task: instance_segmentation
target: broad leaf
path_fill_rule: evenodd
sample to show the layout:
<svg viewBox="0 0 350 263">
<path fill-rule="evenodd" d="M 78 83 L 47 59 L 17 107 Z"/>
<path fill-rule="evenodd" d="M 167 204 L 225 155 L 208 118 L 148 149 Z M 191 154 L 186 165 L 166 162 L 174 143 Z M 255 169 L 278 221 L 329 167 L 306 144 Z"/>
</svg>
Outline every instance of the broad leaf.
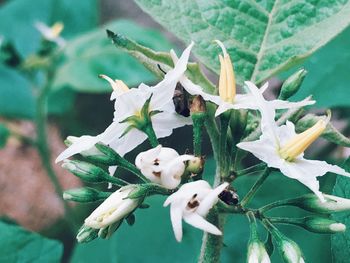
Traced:
<svg viewBox="0 0 350 263">
<path fill-rule="evenodd" d="M 331 123 L 328 123 L 328 124 L 325 130 L 322 134 L 321 136 L 325 138 L 325 139 L 329 141 L 345 147 L 350 147 L 350 139 L 345 136 L 338 131 Z M 326 117 L 324 116 L 318 116 L 311 114 L 307 114 L 296 123 L 296 129 L 298 133 L 302 132 L 307 129 L 314 125 L 320 119 Z"/>
<path fill-rule="evenodd" d="M 333 263 L 344 263 L 349 261 L 350 255 L 350 249 L 349 251 L 350 243 L 350 228 L 349 230 L 350 220 L 349 213 L 340 213 L 338 214 L 334 214 L 333 217 L 336 220 L 346 225 L 348 227 L 344 233 L 332 236 L 331 242 L 333 258 Z M 336 183 L 333 190 L 334 195 L 350 199 L 350 178 L 346 178 L 345 176 L 337 176 Z M 350 172 L 350 159 L 349 157 L 345 163 L 344 163 L 343 167 L 346 171 Z"/>
<path fill-rule="evenodd" d="M 53 262 L 51 263 L 60 262 L 63 252 L 63 246 L 59 242 L 42 237 L 35 233 L 30 232 L 18 226 L 12 224 L 8 224 L 0 221 L 0 245 L 1 249 L 0 258 L 0 262 L 35 262 L 42 263 Z"/>
<path fill-rule="evenodd" d="M 350 44 L 350 28 L 348 28 L 328 44 L 311 56 L 309 60 L 304 65 L 309 73 L 305 79 L 302 87 L 296 96 L 296 99 L 301 99 L 311 94 L 316 101 L 315 107 L 334 107 L 341 106 L 350 107 L 350 101 L 348 96 L 343 95 L 348 93 L 348 91 L 350 80 L 350 76 L 348 68 L 348 64 L 350 60 L 350 54 L 349 50 Z"/>
<path fill-rule="evenodd" d="M 49 25 L 57 21 L 60 21 L 66 24 L 66 26 L 63 32 L 63 37 L 69 38 L 77 34 L 96 26 L 98 18 L 97 0 L 93 0 L 75 1 L 73 5 L 70 0 L 34 0 L 30 1 L 24 0 L 18 0 L 14 1 L 9 1 L 0 8 L 0 34 L 7 40 L 11 41 L 22 55 L 26 56 L 34 52 L 39 47 L 41 35 L 34 26 L 35 21 L 40 21 L 49 24 Z"/>
<path fill-rule="evenodd" d="M 73 40 L 68 42 L 64 51 L 66 58 L 65 62 L 58 68 L 54 85 L 56 89 L 64 86 L 68 86 L 78 91 L 89 92 L 111 92 L 110 86 L 105 80 L 98 78 L 98 74 L 104 74 L 114 78 L 121 79 L 131 86 L 137 85 L 141 82 L 148 82 L 154 80 L 154 76 L 147 71 L 138 61 L 122 51 L 116 50 L 107 37 L 105 29 L 115 30 L 131 37 L 143 44 L 157 50 L 169 50 L 172 46 L 157 30 L 147 29 L 127 20 L 119 20 L 92 31 Z"/>
<path fill-rule="evenodd" d="M 335 2 L 303 0 L 299 1 L 246 1 L 234 0 L 230 1 L 216 0 L 200 0 L 196 1 L 188 0 L 181 1 L 165 0 L 136 0 L 140 7 L 151 15 L 160 23 L 188 43 L 193 39 L 197 44 L 194 50 L 197 57 L 207 66 L 218 73 L 219 63 L 217 56 L 219 49 L 213 42 L 214 38 L 224 42 L 233 59 L 236 72 L 238 76 L 237 80 L 240 85 L 245 79 L 260 82 L 281 71 L 303 60 L 347 27 L 350 21 L 350 1 L 339 1 Z"/>
</svg>

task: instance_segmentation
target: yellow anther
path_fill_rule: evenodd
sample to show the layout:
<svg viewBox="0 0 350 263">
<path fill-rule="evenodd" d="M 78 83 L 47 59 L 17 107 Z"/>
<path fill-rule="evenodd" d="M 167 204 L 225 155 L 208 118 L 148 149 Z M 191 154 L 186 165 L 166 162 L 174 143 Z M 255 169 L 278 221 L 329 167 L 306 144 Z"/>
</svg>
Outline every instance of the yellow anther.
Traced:
<svg viewBox="0 0 350 263">
<path fill-rule="evenodd" d="M 226 49 L 221 41 L 217 40 L 215 40 L 217 44 L 221 47 L 224 56 L 220 55 L 219 55 L 221 70 L 220 68 L 219 87 L 219 94 L 222 99 L 223 100 L 230 103 L 233 103 L 235 98 L 236 93 L 236 89 L 235 78 L 233 67 L 230 57 L 226 50 Z"/>
<path fill-rule="evenodd" d="M 318 120 L 316 124 L 315 124 L 311 127 L 303 132 L 297 135 L 286 143 L 284 146 L 279 149 L 279 153 L 282 158 L 288 161 L 292 161 L 306 150 L 323 132 L 325 130 L 328 123 L 330 119 L 330 115 L 325 119 Z"/>
<path fill-rule="evenodd" d="M 55 24 L 51 26 L 52 35 L 55 37 L 58 37 L 60 35 L 64 28 L 64 24 L 60 22 L 56 22 Z"/>
<path fill-rule="evenodd" d="M 114 80 L 109 77 L 105 75 L 102 74 L 98 76 L 108 81 L 112 87 L 113 90 L 119 94 L 125 93 L 125 92 L 129 91 L 129 89 L 127 85 L 121 80 L 115 79 L 117 80 Z"/>
</svg>

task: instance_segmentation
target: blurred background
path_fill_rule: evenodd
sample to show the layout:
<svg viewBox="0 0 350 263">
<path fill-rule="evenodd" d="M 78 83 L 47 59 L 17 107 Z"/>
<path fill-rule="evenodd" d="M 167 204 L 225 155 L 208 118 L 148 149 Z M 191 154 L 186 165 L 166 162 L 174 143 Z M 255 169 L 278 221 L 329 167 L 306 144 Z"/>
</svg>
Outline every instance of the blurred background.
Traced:
<svg viewBox="0 0 350 263">
<path fill-rule="evenodd" d="M 81 181 L 54 163 L 54 159 L 65 147 L 62 141 L 69 135 L 79 136 L 85 134 L 95 135 L 103 131 L 112 121 L 114 106 L 109 99 L 111 90 L 109 84 L 97 76 L 103 74 L 125 81 L 131 88 L 142 82 L 152 84 L 158 80 L 137 61 L 112 45 L 106 34 L 106 28 L 122 34 L 156 51 L 183 50 L 184 44 L 145 13 L 132 1 L 112 0 L 78 0 L 73 3 L 68 0 L 0 0 L 0 216 L 9 224 L 17 224 L 28 230 L 37 232 L 48 238 L 56 240 L 63 244 L 62 262 L 195 262 L 201 242 L 201 232 L 186 226 L 184 241 L 180 244 L 176 243 L 171 228 L 168 209 L 162 209 L 163 198 L 152 197 L 149 202 L 150 208 L 136 212 L 136 221 L 133 226 L 123 225 L 111 240 L 96 240 L 88 244 L 75 244 L 75 231 L 70 231 L 64 212 L 64 206 L 48 176 L 48 167 L 43 167 L 43 152 L 38 151 L 33 142 L 37 134 L 36 123 L 40 110 L 38 103 L 41 92 L 39 83 L 45 85 L 45 77 L 40 74 L 34 74 L 27 68 L 45 67 L 45 61 L 38 61 L 36 55 L 42 52 L 42 35 L 33 25 L 37 22 L 42 22 L 50 26 L 56 22 L 61 22 L 65 25 L 61 35 L 67 43 L 62 51 L 63 56 L 57 64 L 48 97 L 48 120 L 47 143 L 50 149 L 51 165 L 63 190 L 83 186 Z M 350 58 L 350 30 L 348 29 L 308 59 L 303 66 L 309 72 L 301 90 L 294 99 L 301 99 L 312 93 L 317 102 L 313 112 L 323 112 L 327 108 L 331 108 L 333 113 L 332 119 L 337 128 L 349 137 L 350 131 L 349 121 L 350 103 L 348 84 L 350 80 L 348 63 Z M 234 255 L 237 262 L 244 262 L 249 229 L 244 217 L 228 218 L 223 254 L 223 263 Z M 299 243 L 311 262 L 330 262 L 331 254 L 328 236 L 308 234 L 307 240 L 302 229 L 281 227 L 290 237 Z M 260 191 L 252 205 L 258 206 L 280 198 L 294 196 L 295 192 L 307 192 L 302 186 L 274 174 L 264 187 L 266 191 Z M 321 140 L 308 152 L 311 156 L 330 159 L 337 163 L 350 154 L 345 148 L 333 146 Z M 191 129 L 182 128 L 176 131 L 175 135 L 162 141 L 163 145 L 175 145 L 178 152 L 184 152 L 191 143 Z M 68 204 L 74 212 L 74 219 L 79 225 L 97 204 Z M 249 178 L 235 183 L 239 194 L 244 195 L 256 178 Z M 283 80 L 295 69 L 271 80 L 273 87 L 269 96 L 274 96 Z M 207 144 L 204 149 L 208 160 L 205 175 L 213 174 L 215 169 L 210 158 L 210 148 Z M 270 189 L 278 189 L 277 198 L 265 194 Z M 211 80 L 216 83 L 216 74 L 205 70 Z M 127 155 L 131 161 L 142 147 Z M 331 184 L 325 184 L 325 191 L 331 192 Z M 325 178 L 332 183 L 335 178 Z M 301 211 L 291 211 L 297 216 Z M 280 262 L 277 256 L 273 262 Z M 101 185 L 101 189 L 106 189 L 106 185 Z M 55 262 L 52 258 L 45 262 Z"/>
</svg>

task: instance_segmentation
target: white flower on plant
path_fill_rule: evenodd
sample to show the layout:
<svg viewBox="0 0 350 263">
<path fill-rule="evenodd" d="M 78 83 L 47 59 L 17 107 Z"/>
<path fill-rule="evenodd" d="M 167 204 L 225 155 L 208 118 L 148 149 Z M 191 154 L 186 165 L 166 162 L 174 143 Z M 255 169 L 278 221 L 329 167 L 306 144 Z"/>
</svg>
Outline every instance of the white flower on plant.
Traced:
<svg viewBox="0 0 350 263">
<path fill-rule="evenodd" d="M 258 88 L 252 82 L 245 82 L 256 100 L 256 104 L 261 113 L 261 128 L 262 134 L 258 140 L 249 142 L 241 142 L 236 146 L 251 153 L 271 167 L 279 169 L 283 174 L 290 178 L 296 179 L 313 191 L 322 201 L 325 201 L 324 197 L 319 190 L 319 183 L 316 178 L 330 172 L 346 176 L 350 176 L 345 170 L 335 165 L 331 165 L 324 161 L 304 159 L 303 154 L 307 147 L 320 136 L 325 129 L 330 118 L 321 119 L 312 127 L 300 134 L 296 134 L 294 124 L 288 121 L 286 125 L 278 126 L 275 121 L 275 110 L 266 102 Z"/>
<path fill-rule="evenodd" d="M 180 155 L 173 149 L 159 145 L 156 147 L 151 149 L 144 152 L 139 153 L 136 158 L 135 162 L 136 166 L 140 169 L 143 175 L 147 178 L 153 182 L 161 185 L 169 189 L 173 189 L 177 187 L 181 182 L 181 178 L 185 171 L 186 166 L 185 162 L 196 158 L 192 155 Z"/>
<path fill-rule="evenodd" d="M 254 97 L 251 93 L 243 94 L 236 94 L 236 88 L 235 77 L 232 63 L 229 55 L 225 47 L 221 41 L 217 40 L 216 41 L 222 50 L 224 56 L 220 55 L 219 56 L 221 66 L 218 89 L 219 87 L 219 96 L 206 93 L 199 85 L 195 84 L 184 75 L 180 78 L 180 82 L 187 92 L 188 92 L 192 95 L 201 95 L 204 100 L 214 102 L 218 107 L 214 116 L 217 116 L 231 109 L 251 109 L 256 110 L 257 108 Z M 307 98 L 299 102 L 292 102 L 275 99 L 276 100 L 267 101 L 272 108 L 277 109 L 286 109 L 307 106 L 315 103 L 316 102 Z M 268 89 L 268 83 L 265 83 L 260 89 L 261 95 Z M 170 51 L 174 64 L 178 59 L 174 51 Z"/>
<path fill-rule="evenodd" d="M 142 108 L 147 100 L 152 96 L 149 106 L 149 112 L 155 111 L 159 112 L 151 117 L 152 124 L 157 138 L 169 136 L 175 128 L 181 127 L 192 123 L 191 118 L 184 117 L 176 113 L 172 98 L 174 94 L 175 88 L 177 83 L 187 68 L 187 63 L 193 43 L 191 43 L 184 51 L 175 67 L 166 74 L 163 80 L 156 85 L 151 87 L 142 83 L 138 88 L 130 89 L 122 82 L 118 81 L 114 81 L 106 76 L 101 76 L 109 81 L 113 89 L 112 99 L 115 99 L 115 109 L 113 122 L 104 132 L 96 136 L 89 136 L 85 135 L 80 137 L 69 147 L 57 157 L 56 162 L 61 161 L 73 155 L 92 148 L 96 143 L 101 142 L 108 145 L 122 156 L 135 148 L 147 138 L 145 134 L 136 128 L 131 129 L 127 133 L 122 135 L 129 126 L 127 122 L 120 123 L 125 119 L 134 115 L 139 115 Z M 113 167 L 111 172 L 113 174 Z"/>
<path fill-rule="evenodd" d="M 142 199 L 131 199 L 127 197 L 131 192 L 135 190 L 135 186 L 129 185 L 121 188 L 112 194 L 99 206 L 84 220 L 84 225 L 96 229 L 103 229 L 122 220 L 128 216 L 137 208 L 142 201 Z"/>
<path fill-rule="evenodd" d="M 269 256 L 264 246 L 261 242 L 254 242 L 248 245 L 248 255 L 247 262 L 250 263 L 270 263 L 271 261 Z"/>
<path fill-rule="evenodd" d="M 64 26 L 63 23 L 57 22 L 53 25 L 50 27 L 45 24 L 41 22 L 35 22 L 35 26 L 38 31 L 40 32 L 44 39 L 49 40 L 47 41 L 55 42 L 58 46 L 63 47 L 66 43 L 66 42 L 60 35 L 63 30 Z"/>
<path fill-rule="evenodd" d="M 221 235 L 222 233 L 217 227 L 205 220 L 205 218 L 212 207 L 216 204 L 219 199 L 219 195 L 228 185 L 228 183 L 224 183 L 214 189 L 212 189 L 208 182 L 201 180 L 182 185 L 178 191 L 168 197 L 164 203 L 164 207 L 170 205 L 170 213 L 172 225 L 176 239 L 179 243 L 182 239 L 182 219 L 187 223 L 206 232 L 216 235 Z"/>
</svg>

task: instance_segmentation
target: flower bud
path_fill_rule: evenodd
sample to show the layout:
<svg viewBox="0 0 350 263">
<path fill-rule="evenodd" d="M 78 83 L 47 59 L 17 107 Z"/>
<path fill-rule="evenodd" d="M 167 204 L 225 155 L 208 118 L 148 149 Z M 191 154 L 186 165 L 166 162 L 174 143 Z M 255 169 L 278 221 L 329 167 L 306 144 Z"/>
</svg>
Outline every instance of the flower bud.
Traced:
<svg viewBox="0 0 350 263">
<path fill-rule="evenodd" d="M 193 157 L 193 158 L 187 161 L 187 164 L 186 171 L 191 173 L 194 174 L 198 174 L 202 172 L 204 167 L 205 159 L 202 157 Z"/>
<path fill-rule="evenodd" d="M 258 241 L 260 242 L 253 242 L 249 243 L 248 247 L 248 251 L 247 262 L 250 263 L 269 263 L 271 262 L 268 254 L 262 242 Z"/>
<path fill-rule="evenodd" d="M 340 232 L 344 232 L 346 230 L 346 226 L 331 219 L 321 217 L 311 216 L 309 217 L 305 217 L 304 219 L 304 223 L 302 227 L 311 232 L 320 233 L 331 234 Z"/>
<path fill-rule="evenodd" d="M 85 225 L 97 229 L 101 229 L 116 223 L 124 219 L 138 207 L 142 202 L 144 198 L 138 198 L 130 199 L 128 196 L 138 187 L 134 185 L 129 185 L 121 188 L 108 197 L 105 201 L 92 212 L 90 216 L 85 219 Z M 104 235 L 103 233 L 99 233 L 99 235 Z M 108 230 L 110 233 L 111 229 Z"/>
<path fill-rule="evenodd" d="M 62 165 L 63 168 L 68 170 L 75 175 L 85 181 L 95 183 L 105 182 L 109 182 L 118 185 L 124 185 L 125 183 L 121 180 L 117 178 L 111 176 L 101 168 L 89 163 L 80 161 L 69 160 L 65 160 Z"/>
<path fill-rule="evenodd" d="M 281 90 L 278 98 L 282 100 L 285 100 L 289 98 L 295 94 L 299 89 L 307 73 L 308 72 L 304 69 L 301 69 L 285 80 L 281 88 Z"/>
<path fill-rule="evenodd" d="M 122 222 L 122 220 L 120 220 L 115 223 L 108 226 L 104 228 L 101 228 L 98 232 L 98 237 L 105 239 L 109 239 L 114 232 L 119 228 Z"/>
<path fill-rule="evenodd" d="M 79 243 L 86 243 L 91 241 L 97 238 L 98 234 L 98 230 L 96 229 L 94 229 L 85 225 L 83 225 L 79 230 L 78 234 L 77 234 L 76 238 Z"/>
<path fill-rule="evenodd" d="M 302 252 L 297 244 L 293 241 L 283 236 L 282 238 L 277 241 L 278 247 L 279 249 L 284 262 L 289 263 L 304 263 L 305 261 L 303 257 Z"/>
<path fill-rule="evenodd" d="M 318 213 L 326 213 L 341 212 L 350 210 L 350 199 L 347 199 L 335 196 L 329 195 L 324 194 L 325 200 L 324 202 L 319 199 L 316 195 L 312 194 L 308 194 L 298 198 L 290 200 L 288 204 L 294 205 L 308 211 Z"/>
<path fill-rule="evenodd" d="M 71 189 L 64 192 L 63 195 L 64 200 L 79 202 L 85 203 L 89 202 L 93 202 L 101 200 L 108 198 L 111 194 L 110 192 L 103 192 L 93 189 L 95 188 L 84 187 L 86 188 L 81 188 Z"/>
</svg>

